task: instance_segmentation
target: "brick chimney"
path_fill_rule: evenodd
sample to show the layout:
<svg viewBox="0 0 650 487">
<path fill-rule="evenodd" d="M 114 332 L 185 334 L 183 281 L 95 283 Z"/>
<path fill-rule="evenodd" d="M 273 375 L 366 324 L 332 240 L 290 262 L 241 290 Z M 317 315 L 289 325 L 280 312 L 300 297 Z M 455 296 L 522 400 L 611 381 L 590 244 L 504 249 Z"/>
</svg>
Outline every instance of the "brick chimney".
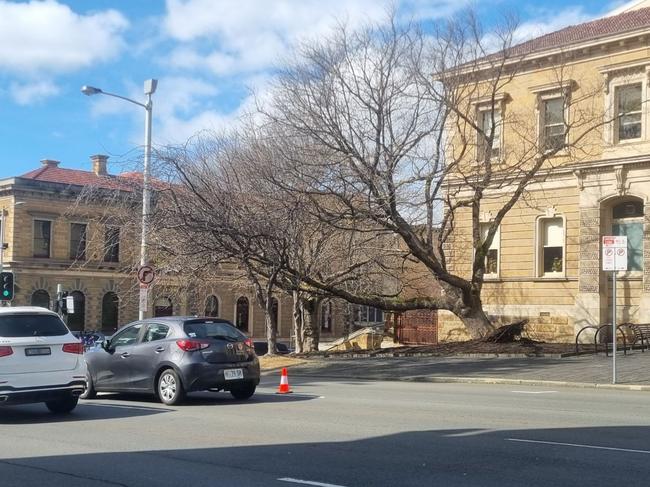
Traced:
<svg viewBox="0 0 650 487">
<path fill-rule="evenodd" d="M 92 163 L 92 169 L 95 174 L 99 176 L 103 176 L 107 175 L 107 161 L 109 156 L 97 154 L 90 156 Z"/>
<path fill-rule="evenodd" d="M 60 163 L 60 161 L 48 159 L 43 159 L 40 161 L 43 167 L 50 167 L 57 168 Z"/>
</svg>

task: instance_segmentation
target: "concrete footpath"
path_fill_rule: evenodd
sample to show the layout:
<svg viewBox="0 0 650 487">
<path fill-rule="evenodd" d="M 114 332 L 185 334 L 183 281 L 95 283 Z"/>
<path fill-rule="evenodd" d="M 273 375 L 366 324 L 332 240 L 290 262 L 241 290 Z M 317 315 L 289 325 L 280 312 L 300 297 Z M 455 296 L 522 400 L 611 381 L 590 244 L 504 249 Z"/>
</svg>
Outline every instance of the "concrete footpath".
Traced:
<svg viewBox="0 0 650 487">
<path fill-rule="evenodd" d="M 551 357 L 527 357 L 515 358 L 493 357 L 403 357 L 338 359 L 334 358 L 310 360 L 308 363 L 291 367 L 290 371 L 293 376 L 367 380 L 390 380 L 428 382 L 459 382 L 494 383 L 612 388 L 650 391 L 650 351 L 643 352 L 636 350 L 625 355 L 621 353 L 616 357 L 617 373 L 617 385 L 612 385 L 612 357 L 605 357 L 604 353 L 563 358 Z"/>
</svg>

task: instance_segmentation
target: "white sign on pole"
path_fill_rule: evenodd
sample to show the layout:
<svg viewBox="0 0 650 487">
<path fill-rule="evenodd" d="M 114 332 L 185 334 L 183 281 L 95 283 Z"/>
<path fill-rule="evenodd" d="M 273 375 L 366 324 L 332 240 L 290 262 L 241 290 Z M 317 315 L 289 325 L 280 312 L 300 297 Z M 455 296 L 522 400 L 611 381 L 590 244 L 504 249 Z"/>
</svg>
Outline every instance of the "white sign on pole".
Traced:
<svg viewBox="0 0 650 487">
<path fill-rule="evenodd" d="M 72 296 L 67 296 L 66 299 L 66 305 L 67 313 L 69 314 L 73 314 L 75 313 L 74 306 L 74 297 Z"/>
<path fill-rule="evenodd" d="M 627 246 L 627 236 L 602 236 L 602 256 L 603 264 L 602 269 L 605 271 L 626 271 L 628 267 Z"/>
</svg>

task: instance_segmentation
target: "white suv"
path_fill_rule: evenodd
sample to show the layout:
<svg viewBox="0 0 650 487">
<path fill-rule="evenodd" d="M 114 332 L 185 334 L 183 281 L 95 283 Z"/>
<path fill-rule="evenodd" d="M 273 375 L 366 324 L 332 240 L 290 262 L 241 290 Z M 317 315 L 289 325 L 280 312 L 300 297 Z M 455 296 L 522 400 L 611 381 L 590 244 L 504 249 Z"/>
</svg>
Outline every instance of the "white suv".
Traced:
<svg viewBox="0 0 650 487">
<path fill-rule="evenodd" d="M 56 313 L 40 307 L 0 307 L 0 405 L 44 402 L 50 411 L 57 413 L 68 413 L 76 407 L 79 395 L 85 391 L 86 364 L 83 355 L 83 345 L 69 330 Z"/>
</svg>

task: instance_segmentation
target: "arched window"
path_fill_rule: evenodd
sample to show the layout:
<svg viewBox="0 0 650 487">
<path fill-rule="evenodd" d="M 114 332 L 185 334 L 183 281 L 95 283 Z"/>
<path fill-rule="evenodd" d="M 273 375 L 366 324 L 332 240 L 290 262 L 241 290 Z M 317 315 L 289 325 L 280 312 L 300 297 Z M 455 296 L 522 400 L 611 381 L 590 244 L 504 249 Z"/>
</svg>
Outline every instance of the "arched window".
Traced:
<svg viewBox="0 0 650 487">
<path fill-rule="evenodd" d="M 236 327 L 242 331 L 247 332 L 249 327 L 249 300 L 245 297 L 241 296 L 243 297 L 239 297 L 236 303 Z"/>
<path fill-rule="evenodd" d="M 102 331 L 110 334 L 114 333 L 118 326 L 119 312 L 119 299 L 116 293 L 112 292 L 108 292 L 103 296 L 102 303 Z"/>
<path fill-rule="evenodd" d="M 158 317 L 173 316 L 173 306 L 172 302 L 170 298 L 165 296 L 157 298 L 154 304 L 154 317 Z"/>
<path fill-rule="evenodd" d="M 643 232 L 644 210 L 643 201 L 639 199 L 633 199 L 615 205 L 612 209 L 612 235 L 619 236 L 626 236 L 628 244 L 628 271 L 643 271 Z"/>
<path fill-rule="evenodd" d="M 211 317 L 219 317 L 219 303 L 217 297 L 213 295 L 209 295 L 206 300 L 204 316 Z"/>
<path fill-rule="evenodd" d="M 85 326 L 85 296 L 82 292 L 78 291 L 73 291 L 70 295 L 72 296 L 74 303 L 74 313 L 68 314 L 68 321 L 67 323 L 69 328 L 74 331 L 80 331 L 84 330 Z"/>
<path fill-rule="evenodd" d="M 31 297 L 31 305 L 41 307 L 48 309 L 50 308 L 50 298 L 49 294 L 46 290 L 40 289 L 34 292 Z"/>
</svg>

